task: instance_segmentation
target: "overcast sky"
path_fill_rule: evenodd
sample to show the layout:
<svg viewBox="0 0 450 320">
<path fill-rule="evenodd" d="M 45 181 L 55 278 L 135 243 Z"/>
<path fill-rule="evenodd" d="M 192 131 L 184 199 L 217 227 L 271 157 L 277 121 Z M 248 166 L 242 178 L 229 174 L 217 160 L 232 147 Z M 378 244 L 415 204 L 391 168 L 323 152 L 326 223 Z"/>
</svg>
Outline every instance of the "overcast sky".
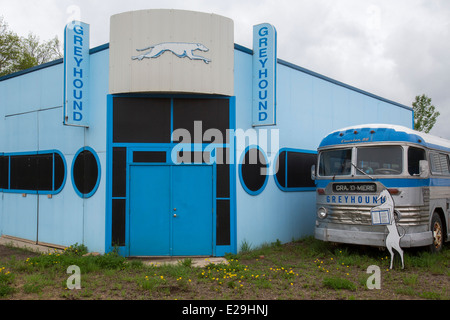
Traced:
<svg viewBox="0 0 450 320">
<path fill-rule="evenodd" d="M 427 94 L 441 114 L 431 133 L 450 140 L 450 0 L 229 0 L 79 0 L 22 0 L 18 1 L 0 0 L 0 13 L 13 31 L 25 37 L 30 31 L 47 41 L 57 35 L 62 42 L 64 27 L 69 20 L 78 19 L 91 25 L 91 48 L 109 42 L 109 20 L 111 15 L 131 10 L 164 8 L 192 10 L 218 14 L 234 19 L 236 43 L 252 49 L 252 26 L 267 21 L 275 26 L 278 34 L 278 54 L 279 58 L 372 93 L 408 106 L 413 102 L 416 95 Z"/>
</svg>

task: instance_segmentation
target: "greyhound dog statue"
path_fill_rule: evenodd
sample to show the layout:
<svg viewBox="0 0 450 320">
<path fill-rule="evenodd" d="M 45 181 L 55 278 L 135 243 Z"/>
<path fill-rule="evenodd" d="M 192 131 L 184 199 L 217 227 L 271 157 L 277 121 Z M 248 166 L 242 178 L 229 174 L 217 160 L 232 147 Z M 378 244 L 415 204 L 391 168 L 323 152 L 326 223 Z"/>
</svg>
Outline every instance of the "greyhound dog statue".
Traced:
<svg viewBox="0 0 450 320">
<path fill-rule="evenodd" d="M 385 215 L 384 220 L 376 224 L 381 224 L 386 226 L 388 233 L 385 243 L 388 250 L 391 256 L 390 268 L 391 270 L 393 266 L 394 254 L 393 250 L 397 251 L 401 258 L 402 266 L 402 270 L 404 267 L 403 251 L 400 246 L 400 240 L 403 235 L 400 235 L 397 227 L 395 218 L 394 214 L 395 208 L 393 199 L 389 191 L 385 189 L 380 194 L 377 199 L 377 201 L 381 201 L 381 205 L 375 207 L 371 209 L 371 214 L 383 213 Z"/>
</svg>

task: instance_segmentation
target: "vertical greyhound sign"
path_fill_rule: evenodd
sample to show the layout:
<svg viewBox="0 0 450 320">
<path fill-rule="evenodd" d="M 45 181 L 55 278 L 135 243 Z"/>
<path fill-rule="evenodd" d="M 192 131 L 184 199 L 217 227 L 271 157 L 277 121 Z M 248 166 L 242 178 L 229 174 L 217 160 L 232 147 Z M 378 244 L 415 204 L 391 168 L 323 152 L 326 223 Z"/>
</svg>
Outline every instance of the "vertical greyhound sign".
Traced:
<svg viewBox="0 0 450 320">
<path fill-rule="evenodd" d="M 64 124 L 74 126 L 89 127 L 88 111 L 89 105 L 88 101 L 89 95 L 89 83 L 90 61 L 89 49 L 90 41 L 90 34 L 89 25 L 85 23 L 77 21 L 73 21 L 66 26 L 65 31 L 64 66 Z"/>
<path fill-rule="evenodd" d="M 253 119 L 253 126 L 272 125 L 276 125 L 276 75 L 277 53 L 277 33 L 275 28 L 269 24 L 265 23 L 254 26 L 253 31 Z"/>
<path fill-rule="evenodd" d="M 404 267 L 403 251 L 400 246 L 400 242 L 402 235 L 399 234 L 394 214 L 395 208 L 393 199 L 388 190 L 383 190 L 378 197 L 377 201 L 381 201 L 381 205 L 375 207 L 371 209 L 372 225 L 385 225 L 388 232 L 385 243 L 388 250 L 391 256 L 390 268 L 391 270 L 393 266 L 394 254 L 393 250 L 397 251 L 401 258 L 402 268 Z"/>
</svg>

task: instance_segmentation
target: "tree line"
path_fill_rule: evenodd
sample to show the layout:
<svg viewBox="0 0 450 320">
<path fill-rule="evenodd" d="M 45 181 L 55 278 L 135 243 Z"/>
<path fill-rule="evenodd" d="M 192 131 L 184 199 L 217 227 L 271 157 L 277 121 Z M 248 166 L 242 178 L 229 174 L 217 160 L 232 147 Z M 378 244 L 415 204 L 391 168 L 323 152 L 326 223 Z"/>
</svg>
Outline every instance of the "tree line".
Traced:
<svg viewBox="0 0 450 320">
<path fill-rule="evenodd" d="M 4 18 L 0 16 L 0 77 L 6 75 L 23 70 L 51 61 L 64 57 L 63 56 L 60 42 L 57 36 L 50 40 L 41 42 L 38 36 L 30 32 L 27 37 L 21 37 L 11 30 L 8 25 L 4 20 Z"/>
</svg>

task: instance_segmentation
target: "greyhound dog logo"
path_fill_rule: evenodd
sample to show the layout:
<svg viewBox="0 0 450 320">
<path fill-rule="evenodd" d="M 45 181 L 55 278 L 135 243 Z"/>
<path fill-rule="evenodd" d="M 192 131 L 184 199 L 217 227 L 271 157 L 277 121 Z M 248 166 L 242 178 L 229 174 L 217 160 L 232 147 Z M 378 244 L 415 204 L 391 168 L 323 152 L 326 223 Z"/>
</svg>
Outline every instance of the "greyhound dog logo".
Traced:
<svg viewBox="0 0 450 320">
<path fill-rule="evenodd" d="M 208 64 L 212 61 L 211 60 L 201 56 L 194 54 L 194 51 L 208 52 L 210 50 L 202 44 L 198 43 L 190 43 L 170 42 L 166 42 L 151 46 L 141 49 L 136 50 L 140 52 L 148 50 L 149 51 L 141 55 L 135 56 L 132 57 L 132 60 L 137 60 L 141 61 L 145 58 L 157 58 L 167 51 L 171 52 L 179 58 L 183 58 L 187 57 L 191 60 L 201 60 Z"/>
<path fill-rule="evenodd" d="M 377 201 L 381 201 L 381 205 L 375 207 L 371 209 L 372 225 L 386 225 L 388 232 L 385 243 L 388 250 L 391 256 L 390 268 L 391 270 L 393 266 L 394 254 L 393 250 L 397 251 L 401 258 L 402 265 L 402 269 L 404 268 L 403 251 L 400 246 L 400 240 L 404 235 L 400 235 L 397 227 L 396 220 L 400 219 L 400 214 L 395 208 L 393 199 L 390 193 L 385 188 L 380 194 L 377 199 Z"/>
</svg>

